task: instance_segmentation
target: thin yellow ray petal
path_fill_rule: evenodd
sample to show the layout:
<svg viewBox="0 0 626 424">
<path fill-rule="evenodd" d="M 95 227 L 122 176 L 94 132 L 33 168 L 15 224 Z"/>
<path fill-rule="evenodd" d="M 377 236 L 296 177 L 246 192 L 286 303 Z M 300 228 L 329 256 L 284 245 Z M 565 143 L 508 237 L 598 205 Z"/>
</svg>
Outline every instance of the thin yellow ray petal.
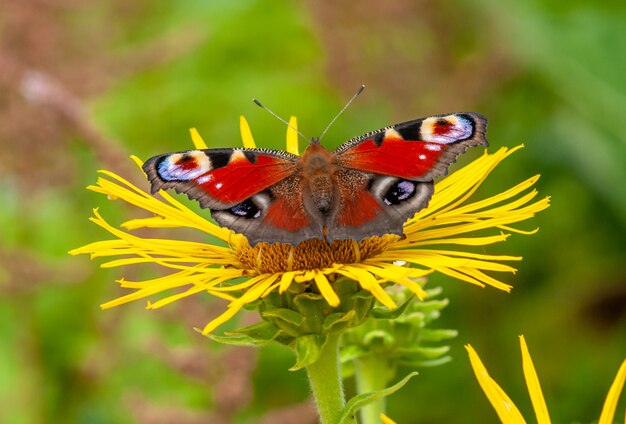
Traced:
<svg viewBox="0 0 626 424">
<path fill-rule="evenodd" d="M 135 163 L 138 168 L 143 171 L 142 167 L 144 162 L 144 161 L 135 155 L 130 155 L 131 160 Z"/>
<path fill-rule="evenodd" d="M 350 272 L 356 276 L 356 279 L 364 290 L 369 291 L 379 301 L 390 309 L 396 309 L 397 305 L 386 291 L 381 287 L 379 283 L 370 271 L 373 267 L 360 267 L 354 266 L 350 268 Z"/>
<path fill-rule="evenodd" d="M 435 193 L 430 202 L 428 207 L 418 213 L 414 219 L 420 219 L 429 215 L 438 215 L 454 209 L 470 197 L 499 163 L 505 158 L 523 146 L 518 146 L 512 149 L 502 148 L 493 154 L 487 154 L 462 168 L 436 184 L 435 189 Z"/>
<path fill-rule="evenodd" d="M 287 127 L 286 140 L 286 150 L 290 153 L 297 155 L 299 155 L 299 145 L 297 129 L 297 119 L 295 116 L 291 116 L 289 122 L 289 126 Z"/>
<path fill-rule="evenodd" d="M 598 424 L 612 424 L 618 401 L 624 386 L 626 379 L 626 359 L 621 365 L 615 378 L 610 388 L 603 406 L 600 418 L 599 419 Z M 626 417 L 625 422 L 626 424 Z"/>
<path fill-rule="evenodd" d="M 296 272 L 292 271 L 287 271 L 289 272 L 284 272 L 281 276 L 280 282 L 279 285 L 279 293 L 281 294 L 288 290 L 290 286 L 293 281 L 296 274 Z"/>
<path fill-rule="evenodd" d="M 169 304 L 173 302 L 197 293 L 205 291 L 208 291 L 209 287 L 220 284 L 230 279 L 232 277 L 223 277 L 221 278 L 216 278 L 210 281 L 206 281 L 202 284 L 195 285 L 188 289 L 183 292 L 172 295 L 159 300 L 151 304 L 149 309 L 155 309 L 160 308 Z"/>
<path fill-rule="evenodd" d="M 536 228 L 532 230 L 526 231 L 506 226 L 498 226 L 498 228 L 507 231 L 513 232 L 518 234 L 527 235 L 532 235 L 538 232 L 540 228 Z"/>
<path fill-rule="evenodd" d="M 272 284 L 262 293 L 261 297 L 263 298 L 267 296 L 273 292 L 274 290 L 280 286 L 280 282 L 276 282 Z"/>
<path fill-rule="evenodd" d="M 380 416 L 381 422 L 384 424 L 396 424 L 396 422 L 388 417 L 383 413 L 381 413 Z"/>
<path fill-rule="evenodd" d="M 520 412 L 511 400 L 496 382 L 489 375 L 487 370 L 480 359 L 478 355 L 470 344 L 465 345 L 473 369 L 478 382 L 489 401 L 494 408 L 501 422 L 505 424 L 524 424 L 526 423 Z"/>
<path fill-rule="evenodd" d="M 393 256 L 387 254 L 381 255 L 381 259 L 396 260 L 402 260 L 421 265 L 427 268 L 446 267 L 452 268 L 467 267 L 499 272 L 509 272 L 514 273 L 516 269 L 508 265 L 495 262 L 493 260 L 489 261 L 477 260 L 464 257 L 459 257 L 441 254 L 435 251 L 422 251 L 418 250 L 414 251 L 406 250 L 404 251 L 396 251 Z M 505 256 L 500 260 L 512 260 Z"/>
<path fill-rule="evenodd" d="M 456 269 L 456 270 L 465 274 L 485 284 L 504 291 L 508 293 L 512 290 L 512 286 L 508 284 L 502 282 L 476 269 L 465 267 L 461 267 Z"/>
<path fill-rule="evenodd" d="M 539 178 L 539 175 L 535 175 L 511 188 L 482 200 L 474 202 L 468 204 L 454 209 L 454 214 L 463 214 L 478 211 L 502 202 L 507 201 L 526 190 L 537 182 Z M 508 202 L 504 205 L 490 209 L 491 211 L 506 210 L 513 210 L 531 201 L 538 193 L 538 191 L 534 189 L 517 199 Z"/>
<path fill-rule="evenodd" d="M 439 272 L 457 279 L 471 283 L 480 287 L 485 287 L 486 284 L 474 278 L 468 276 L 462 273 L 452 269 L 443 267 L 436 267 L 435 270 Z"/>
<path fill-rule="evenodd" d="M 214 288 L 211 290 L 218 291 L 227 292 L 244 290 L 254 286 L 260 283 L 267 278 L 267 274 L 260 274 L 262 275 L 257 275 L 243 282 L 235 284 L 225 286 L 218 288 Z"/>
<path fill-rule="evenodd" d="M 456 238 L 438 239 L 412 242 L 405 239 L 398 242 L 396 247 L 410 247 L 425 246 L 445 244 L 463 245 L 472 246 L 481 246 L 493 244 L 504 241 L 511 235 L 502 233 L 500 235 L 492 236 L 464 238 Z"/>
<path fill-rule="evenodd" d="M 250 289 L 246 291 L 243 295 L 234 301 L 233 303 L 240 303 L 243 305 L 250 303 L 260 298 L 274 283 L 278 278 L 278 274 L 263 274 L 258 277 L 263 277 L 259 282 Z"/>
<path fill-rule="evenodd" d="M 191 128 L 189 129 L 191 137 L 191 138 L 195 148 L 200 150 L 209 148 L 205 142 L 200 135 L 196 128 Z"/>
<path fill-rule="evenodd" d="M 313 275 L 316 285 L 321 295 L 325 298 L 329 305 L 335 307 L 339 306 L 340 302 L 339 298 L 332 288 L 330 284 L 325 275 L 321 272 L 315 271 Z"/>
<path fill-rule="evenodd" d="M 207 289 L 207 293 L 211 295 L 228 301 L 231 302 L 237 299 L 236 298 L 236 297 L 231 295 L 227 293 L 221 292 L 214 292 L 214 291 L 209 289 L 208 291 Z"/>
<path fill-rule="evenodd" d="M 233 317 L 243 308 L 244 304 L 236 304 L 233 302 L 227 307 L 226 311 L 211 321 L 203 328 L 202 333 L 205 335 L 210 333 L 218 327 L 224 323 L 228 321 Z"/>
<path fill-rule="evenodd" d="M 243 145 L 246 148 L 255 148 L 256 146 L 248 123 L 243 114 L 240 118 L 240 131 L 242 139 Z"/>
<path fill-rule="evenodd" d="M 537 374 L 525 340 L 524 336 L 520 336 L 520 343 L 522 358 L 523 370 L 527 386 L 538 424 L 550 424 L 551 422 L 544 397 L 542 392 Z"/>
</svg>

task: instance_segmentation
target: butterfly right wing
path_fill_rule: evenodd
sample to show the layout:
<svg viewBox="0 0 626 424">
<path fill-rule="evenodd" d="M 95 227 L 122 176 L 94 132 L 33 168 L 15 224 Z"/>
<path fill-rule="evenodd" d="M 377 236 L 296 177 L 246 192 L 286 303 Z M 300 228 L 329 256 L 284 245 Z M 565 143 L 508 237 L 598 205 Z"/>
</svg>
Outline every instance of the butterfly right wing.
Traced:
<svg viewBox="0 0 626 424">
<path fill-rule="evenodd" d="M 252 245 L 262 241 L 273 242 L 296 243 L 304 239 L 322 236 L 322 226 L 316 219 L 308 214 L 302 204 L 302 179 L 298 174 L 300 157 L 286 152 L 267 149 L 236 149 L 217 149 L 195 150 L 158 155 L 145 162 L 143 167 L 151 184 L 153 194 L 161 189 L 173 189 L 180 193 L 185 193 L 190 199 L 198 201 L 203 208 L 210 208 L 212 216 L 219 224 L 244 235 Z"/>
</svg>

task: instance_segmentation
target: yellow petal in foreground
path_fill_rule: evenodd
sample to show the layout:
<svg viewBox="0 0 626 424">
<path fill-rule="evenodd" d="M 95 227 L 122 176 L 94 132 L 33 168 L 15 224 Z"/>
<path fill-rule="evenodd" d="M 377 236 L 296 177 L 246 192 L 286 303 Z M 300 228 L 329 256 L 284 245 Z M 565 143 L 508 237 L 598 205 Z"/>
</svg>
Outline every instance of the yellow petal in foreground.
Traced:
<svg viewBox="0 0 626 424">
<path fill-rule="evenodd" d="M 521 414 L 510 399 L 495 381 L 491 378 L 474 349 L 470 345 L 466 345 L 470 361 L 478 381 L 485 394 L 497 413 L 502 423 L 509 424 L 525 423 Z M 536 372 L 525 341 L 524 337 L 520 335 L 520 345 L 522 353 L 524 375 L 535 413 L 538 424 L 547 424 L 551 422 Z M 623 389 L 626 379 L 626 360 L 624 360 L 607 395 L 598 424 L 612 424 L 618 401 Z"/>
</svg>

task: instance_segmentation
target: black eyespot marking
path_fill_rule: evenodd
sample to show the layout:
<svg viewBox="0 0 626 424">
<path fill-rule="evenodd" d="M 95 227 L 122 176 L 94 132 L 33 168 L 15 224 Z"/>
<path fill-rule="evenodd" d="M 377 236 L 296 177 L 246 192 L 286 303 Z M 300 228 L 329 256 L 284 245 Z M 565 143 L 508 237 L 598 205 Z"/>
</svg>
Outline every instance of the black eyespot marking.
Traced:
<svg viewBox="0 0 626 424">
<path fill-rule="evenodd" d="M 420 129 L 421 125 L 416 125 L 408 122 L 406 126 L 397 126 L 393 128 L 406 140 L 421 140 L 420 133 Z"/>
<path fill-rule="evenodd" d="M 248 219 L 255 219 L 261 217 L 261 211 L 249 198 L 243 202 L 229 209 L 229 212 L 234 215 Z"/>
<path fill-rule="evenodd" d="M 416 183 L 408 180 L 397 180 L 389 189 L 385 195 L 383 199 L 384 203 L 388 205 L 397 205 L 411 198 L 415 194 L 416 190 Z"/>
<path fill-rule="evenodd" d="M 378 132 L 373 138 L 373 142 L 375 146 L 380 147 L 382 144 L 384 140 L 385 134 L 384 132 Z"/>
<path fill-rule="evenodd" d="M 257 159 L 257 155 L 253 152 L 249 151 L 243 151 L 243 153 L 245 157 L 251 164 L 255 164 Z"/>
<path fill-rule="evenodd" d="M 184 153 L 177 162 L 179 164 L 181 164 L 195 159 L 193 156 L 188 153 Z"/>
<path fill-rule="evenodd" d="M 217 169 L 225 166 L 229 163 L 231 156 L 232 152 L 213 152 L 208 155 L 211 161 L 212 169 Z"/>
</svg>

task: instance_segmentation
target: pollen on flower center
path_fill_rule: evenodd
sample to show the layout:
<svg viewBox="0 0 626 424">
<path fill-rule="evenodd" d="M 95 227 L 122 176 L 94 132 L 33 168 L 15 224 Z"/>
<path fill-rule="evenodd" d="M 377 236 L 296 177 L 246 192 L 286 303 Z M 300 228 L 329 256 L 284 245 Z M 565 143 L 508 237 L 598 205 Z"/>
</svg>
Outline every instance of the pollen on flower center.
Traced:
<svg viewBox="0 0 626 424">
<path fill-rule="evenodd" d="M 357 263 L 380 254 L 386 250 L 389 245 L 400 238 L 396 235 L 387 235 L 380 237 L 369 237 L 358 242 L 350 239 L 336 240 L 330 244 L 322 239 L 314 239 L 306 240 L 294 246 L 289 244 L 278 243 L 272 244 L 262 242 L 253 247 L 244 242 L 237 249 L 236 254 L 242 264 L 261 273 L 274 273 L 299 270 L 307 270 L 328 268 L 335 264 L 344 264 Z"/>
</svg>

